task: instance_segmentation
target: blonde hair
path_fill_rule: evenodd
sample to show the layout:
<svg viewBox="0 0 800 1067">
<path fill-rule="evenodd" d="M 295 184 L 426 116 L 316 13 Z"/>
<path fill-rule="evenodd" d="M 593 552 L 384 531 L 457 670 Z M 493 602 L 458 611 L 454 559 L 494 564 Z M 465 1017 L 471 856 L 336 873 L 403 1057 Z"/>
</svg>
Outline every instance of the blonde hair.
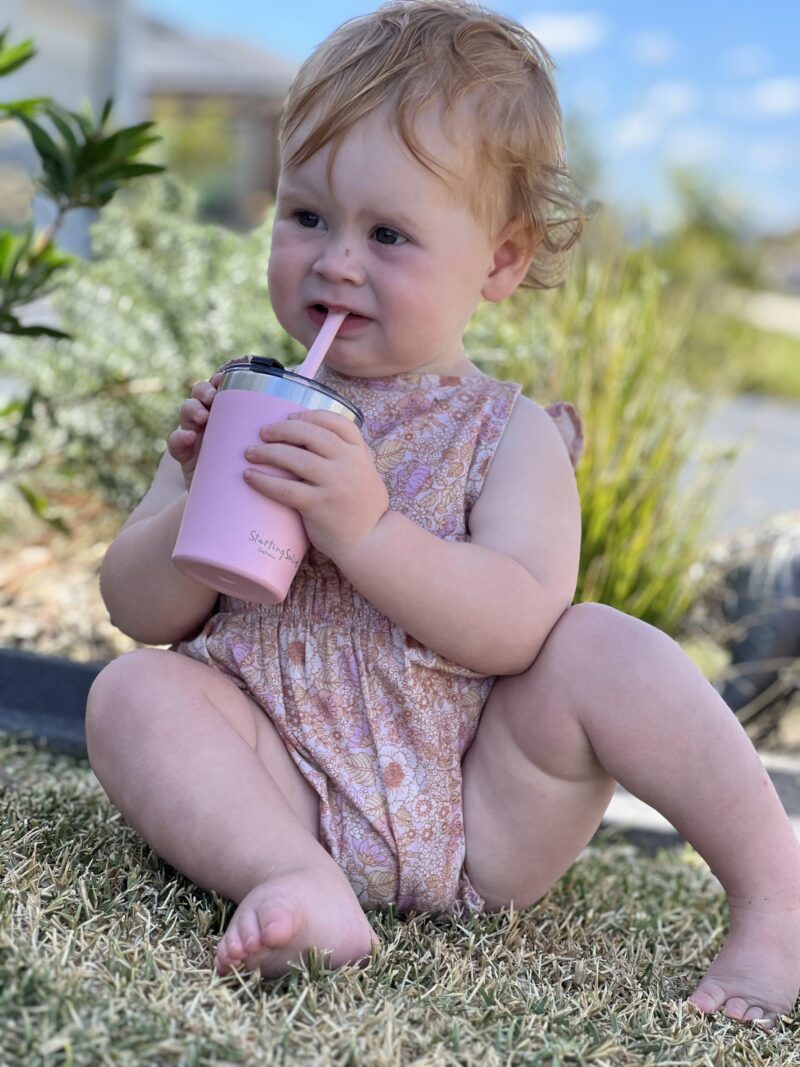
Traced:
<svg viewBox="0 0 800 1067">
<path fill-rule="evenodd" d="M 407 148 L 419 162 L 442 177 L 443 164 L 426 153 L 414 131 L 415 117 L 427 106 L 441 104 L 447 117 L 468 92 L 476 99 L 471 119 L 475 158 L 471 183 L 464 190 L 476 217 L 490 225 L 517 222 L 536 250 L 522 286 L 549 289 L 562 281 L 567 253 L 580 234 L 585 217 L 566 166 L 561 112 L 552 76 L 553 62 L 541 44 L 521 25 L 467 0 L 390 0 L 373 13 L 348 20 L 321 43 L 301 67 L 288 95 L 280 125 L 280 141 L 287 170 L 303 163 L 330 142 L 329 175 L 338 146 L 356 122 L 380 107 L 390 106 L 393 124 Z M 286 143 L 303 126 L 302 138 L 287 156 Z"/>
</svg>

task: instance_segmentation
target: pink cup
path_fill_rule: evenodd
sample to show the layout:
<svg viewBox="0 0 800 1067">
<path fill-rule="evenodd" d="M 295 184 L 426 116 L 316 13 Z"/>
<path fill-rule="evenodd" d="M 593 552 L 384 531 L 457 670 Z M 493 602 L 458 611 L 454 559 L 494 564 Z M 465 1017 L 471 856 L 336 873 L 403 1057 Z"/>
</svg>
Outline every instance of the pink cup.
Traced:
<svg viewBox="0 0 800 1067">
<path fill-rule="evenodd" d="M 226 368 L 212 404 L 171 562 L 184 574 L 215 590 L 246 601 L 271 605 L 283 601 L 309 545 L 300 512 L 262 496 L 244 481 L 243 472 L 250 464 L 243 458 L 247 445 L 258 443 L 261 426 L 284 419 L 294 410 L 329 410 L 351 419 L 359 428 L 364 424 L 361 411 L 339 393 L 309 378 L 285 370 L 277 360 L 251 357 Z M 263 469 L 271 474 L 292 478 L 285 470 L 264 465 Z"/>
</svg>

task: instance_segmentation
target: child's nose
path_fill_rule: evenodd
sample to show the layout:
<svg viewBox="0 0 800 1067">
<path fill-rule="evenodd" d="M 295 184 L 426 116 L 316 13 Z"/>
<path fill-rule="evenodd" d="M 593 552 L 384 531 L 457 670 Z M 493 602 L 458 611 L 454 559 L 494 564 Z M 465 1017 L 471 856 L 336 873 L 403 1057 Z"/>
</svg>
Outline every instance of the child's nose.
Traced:
<svg viewBox="0 0 800 1067">
<path fill-rule="evenodd" d="M 331 238 L 325 241 L 324 245 L 312 268 L 314 273 L 329 281 L 335 282 L 346 281 L 356 284 L 363 284 L 365 280 L 364 270 L 351 242 Z"/>
</svg>

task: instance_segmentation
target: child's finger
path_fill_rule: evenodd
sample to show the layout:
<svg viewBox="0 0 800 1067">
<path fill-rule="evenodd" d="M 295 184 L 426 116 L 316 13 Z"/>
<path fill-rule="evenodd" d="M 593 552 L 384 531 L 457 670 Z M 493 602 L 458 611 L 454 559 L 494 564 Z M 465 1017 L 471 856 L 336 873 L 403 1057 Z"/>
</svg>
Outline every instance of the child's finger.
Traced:
<svg viewBox="0 0 800 1067">
<path fill-rule="evenodd" d="M 216 393 L 216 389 L 211 382 L 205 380 L 194 384 L 191 393 L 191 397 L 199 401 L 207 407 L 211 407 L 210 406 Z"/>
<path fill-rule="evenodd" d="M 249 363 L 251 358 L 250 356 L 239 356 L 225 362 L 215 373 L 211 378 L 211 384 L 217 387 L 225 370 L 234 364 Z"/>
<path fill-rule="evenodd" d="M 193 430 L 177 429 L 168 437 L 167 442 L 168 451 L 172 457 L 182 463 L 191 458 L 195 446 L 197 435 Z"/>
<path fill-rule="evenodd" d="M 188 399 L 182 404 L 180 410 L 180 425 L 181 429 L 198 431 L 204 429 L 207 422 L 209 413 L 208 409 L 201 401 L 194 399 Z"/>
</svg>

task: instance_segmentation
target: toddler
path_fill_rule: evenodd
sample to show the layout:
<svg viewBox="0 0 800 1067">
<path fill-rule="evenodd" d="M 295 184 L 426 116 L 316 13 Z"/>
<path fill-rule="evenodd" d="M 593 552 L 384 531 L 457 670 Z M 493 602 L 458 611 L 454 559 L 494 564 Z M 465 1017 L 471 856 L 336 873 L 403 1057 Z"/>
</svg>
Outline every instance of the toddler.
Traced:
<svg viewBox="0 0 800 1067">
<path fill-rule="evenodd" d="M 316 947 L 333 967 L 366 959 L 379 944 L 364 911 L 393 901 L 399 911 L 476 913 L 531 905 L 561 878 L 594 834 L 617 782 L 662 812 L 701 853 L 728 893 L 731 927 L 727 942 L 689 999 L 701 1011 L 770 1023 L 793 1007 L 800 983 L 800 850 L 772 785 L 743 729 L 701 673 L 663 632 L 601 604 L 572 604 L 578 573 L 581 518 L 574 471 L 582 445 L 579 415 L 565 402 L 544 410 L 511 383 L 482 374 L 463 349 L 464 329 L 480 300 L 501 301 L 521 286 L 544 288 L 557 282 L 565 252 L 581 228 L 566 181 L 559 109 L 547 54 L 520 25 L 462 0 L 396 0 L 339 28 L 307 59 L 290 91 L 281 127 L 282 160 L 269 269 L 271 303 L 283 328 L 308 347 L 330 309 L 348 313 L 318 376 L 364 411 L 363 430 L 334 412 L 309 411 L 266 428 L 245 452 L 251 489 L 300 511 L 311 545 L 284 603 L 263 607 L 218 594 L 177 572 L 170 559 L 219 373 L 194 387 L 146 495 L 126 522 L 102 562 L 101 589 L 113 623 L 140 643 L 170 647 L 137 650 L 107 665 L 92 687 L 86 715 L 90 762 L 112 801 L 155 852 L 196 883 L 239 904 L 216 950 L 216 969 L 251 968 L 274 978 Z M 263 466 L 276 464 L 295 479 L 270 476 Z"/>
</svg>

